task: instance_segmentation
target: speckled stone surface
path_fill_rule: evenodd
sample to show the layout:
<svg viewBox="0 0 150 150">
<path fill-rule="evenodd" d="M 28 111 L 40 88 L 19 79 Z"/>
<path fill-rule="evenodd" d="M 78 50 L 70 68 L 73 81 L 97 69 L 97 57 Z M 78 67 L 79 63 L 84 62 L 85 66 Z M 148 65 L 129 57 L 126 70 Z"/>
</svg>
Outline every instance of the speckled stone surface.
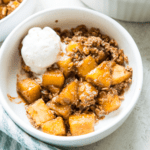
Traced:
<svg viewBox="0 0 150 150">
<path fill-rule="evenodd" d="M 148 23 L 132 23 L 128 22 L 118 21 L 122 26 L 126 28 L 133 38 L 139 48 L 142 58 L 143 62 L 144 76 L 143 83 L 143 87 L 141 95 L 137 104 L 133 111 L 129 117 L 122 126 L 113 133 L 104 139 L 96 143 L 87 146 L 75 148 L 62 148 L 60 149 L 69 150 L 77 150 L 75 149 L 82 150 L 134 150 L 150 150 L 150 91 L 150 59 L 150 24 Z M 79 0 L 72 0 L 74 4 L 78 6 L 85 7 Z M 60 0 L 55 0 L 57 1 L 48 0 L 54 3 L 50 6 L 46 6 L 47 7 L 55 6 L 58 2 L 63 0 Z M 38 5 L 37 10 L 37 11 L 42 9 L 44 8 L 40 7 L 45 5 Z M 68 0 L 64 0 L 63 1 L 65 6 L 65 1 L 67 6 L 68 4 Z M 2 140 L 0 140 L 0 148 L 1 150 L 1 145 L 4 144 Z M 43 3 L 44 3 L 45 0 L 36 0 Z M 19 146 L 18 146 L 20 150 L 23 147 Z M 1 133 L 0 133 L 1 136 L 3 134 Z"/>
</svg>

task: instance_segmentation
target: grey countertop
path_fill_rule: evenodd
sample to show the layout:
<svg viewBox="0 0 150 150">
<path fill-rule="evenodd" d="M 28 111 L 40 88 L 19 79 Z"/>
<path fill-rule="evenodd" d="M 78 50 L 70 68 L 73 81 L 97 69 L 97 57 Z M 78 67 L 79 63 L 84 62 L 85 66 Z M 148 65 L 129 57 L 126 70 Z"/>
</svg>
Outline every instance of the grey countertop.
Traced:
<svg viewBox="0 0 150 150">
<path fill-rule="evenodd" d="M 63 148 L 61 149 L 82 150 L 101 150 L 99 149 L 106 150 L 149 150 L 150 148 L 150 96 L 149 92 L 150 88 L 150 74 L 149 76 L 150 70 L 150 24 L 148 23 L 132 23 L 128 22 L 118 21 L 131 35 L 135 41 L 140 51 L 141 57 L 142 57 L 144 73 L 143 86 L 142 92 L 139 99 L 138 103 L 129 117 L 122 126 L 113 133 L 104 139 L 96 143 L 87 146 L 75 148 Z M 6 142 L 7 136 L 0 132 L 0 150 L 3 149 L 1 146 L 6 144 Z M 19 145 L 18 146 L 15 140 L 9 139 L 11 144 L 16 145 L 17 145 L 18 149 L 25 149 Z M 76 4 L 84 7 L 84 5 L 78 0 L 73 0 Z M 37 7 L 37 11 L 42 9 L 39 4 Z M 43 3 L 46 0 L 38 0 L 38 1 Z M 57 2 L 60 0 L 56 0 Z"/>
</svg>

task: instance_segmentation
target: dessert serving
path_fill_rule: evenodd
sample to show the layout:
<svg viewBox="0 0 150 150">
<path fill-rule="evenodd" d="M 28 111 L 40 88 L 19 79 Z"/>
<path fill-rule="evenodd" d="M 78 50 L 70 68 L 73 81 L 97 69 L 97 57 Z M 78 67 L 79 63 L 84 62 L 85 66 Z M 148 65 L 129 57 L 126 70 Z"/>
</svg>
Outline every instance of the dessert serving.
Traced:
<svg viewBox="0 0 150 150">
<path fill-rule="evenodd" d="M 20 4 L 23 0 L 0 0 L 0 20 L 7 16 L 15 10 Z"/>
<path fill-rule="evenodd" d="M 128 89 L 130 84 L 132 81 L 132 70 L 129 66 L 125 67 L 125 63 L 128 63 L 128 59 L 121 48 L 119 49 L 117 42 L 106 35 L 101 34 L 100 30 L 93 27 L 89 29 L 84 25 L 80 25 L 75 28 L 61 31 L 61 28 L 54 28 L 54 30 L 48 27 L 43 28 L 35 27 L 31 29 L 21 42 L 19 49 L 22 69 L 20 74 L 18 74 L 17 85 L 17 91 L 27 103 L 26 108 L 27 115 L 32 125 L 46 133 L 61 136 L 76 136 L 86 134 L 94 131 L 94 127 L 95 123 L 113 111 L 117 110 L 121 105 L 121 103 L 124 98 L 123 94 Z"/>
</svg>

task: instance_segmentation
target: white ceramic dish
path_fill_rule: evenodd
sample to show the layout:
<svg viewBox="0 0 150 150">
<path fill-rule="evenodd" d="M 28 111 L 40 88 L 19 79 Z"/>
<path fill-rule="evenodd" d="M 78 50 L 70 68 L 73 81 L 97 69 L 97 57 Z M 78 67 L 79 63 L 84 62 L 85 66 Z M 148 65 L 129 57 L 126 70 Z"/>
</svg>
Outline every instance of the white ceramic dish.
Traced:
<svg viewBox="0 0 150 150">
<path fill-rule="evenodd" d="M 35 6 L 36 6 L 36 0 L 23 0 L 23 1 L 18 8 L 15 9 L 11 14 L 4 18 L 0 20 L 0 42 L 4 40 L 13 29 L 20 23 L 28 17 L 33 14 Z"/>
<path fill-rule="evenodd" d="M 116 19 L 127 21 L 140 22 L 146 22 L 150 21 L 150 1 L 148 0 L 80 0 L 83 2 L 88 6 L 93 9 L 105 14 Z"/>
<path fill-rule="evenodd" d="M 135 105 L 138 100 L 142 86 L 143 75 L 143 71 L 141 57 L 138 49 L 134 41 L 127 31 L 119 24 L 115 21 L 109 17 L 100 13 L 88 9 L 80 8 L 56 8 L 58 9 L 46 10 L 38 13 L 32 16 L 23 22 L 12 31 L 5 41 L 1 48 L 0 55 L 0 100 L 4 108 L 15 123 L 28 133 L 33 136 L 45 142 L 54 144 L 62 146 L 81 146 L 93 143 L 107 136 L 116 130 L 127 118 L 133 109 Z M 119 47 L 124 49 L 125 54 L 129 57 L 129 64 L 133 69 L 133 82 L 128 92 L 125 93 L 125 99 L 122 104 L 120 108 L 116 111 L 107 116 L 104 120 L 99 121 L 99 122 L 95 127 L 95 131 L 91 133 L 85 135 L 72 137 L 67 137 L 55 136 L 47 134 L 35 129 L 29 122 L 25 113 L 24 104 L 16 104 L 10 101 L 7 97 L 8 92 L 12 96 L 17 96 L 16 89 L 16 76 L 18 69 L 18 63 L 20 59 L 18 53 L 18 46 L 20 41 L 27 33 L 30 28 L 36 26 L 43 27 L 47 26 L 54 27 L 61 27 L 62 29 L 74 27 L 81 24 L 85 24 L 89 27 L 96 27 L 113 38 L 119 43 Z M 58 19 L 58 23 L 54 22 Z"/>
</svg>

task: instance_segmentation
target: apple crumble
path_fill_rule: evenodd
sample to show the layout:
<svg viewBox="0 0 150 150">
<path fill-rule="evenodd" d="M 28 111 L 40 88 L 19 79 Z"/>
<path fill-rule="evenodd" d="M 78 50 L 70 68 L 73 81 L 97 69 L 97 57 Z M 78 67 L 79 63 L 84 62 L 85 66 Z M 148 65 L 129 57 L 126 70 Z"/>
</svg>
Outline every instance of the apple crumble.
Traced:
<svg viewBox="0 0 150 150">
<path fill-rule="evenodd" d="M 0 20 L 7 16 L 15 10 L 20 4 L 23 0 L 0 0 Z"/>
<path fill-rule="evenodd" d="M 100 119 L 104 118 L 104 116 L 118 109 L 124 99 L 123 93 L 128 89 L 130 84 L 132 81 L 132 70 L 129 66 L 125 67 L 128 62 L 128 58 L 124 53 L 123 49 L 119 49 L 118 42 L 106 35 L 101 34 L 99 29 L 93 27 L 89 29 L 84 25 L 80 25 L 75 28 L 61 31 L 61 28 L 54 28 L 54 30 L 60 38 L 61 44 L 65 44 L 65 48 L 59 52 L 59 59 L 48 67 L 41 75 L 41 77 L 35 74 L 27 64 L 23 56 L 21 55 L 22 65 L 22 69 L 27 76 L 25 79 L 18 79 L 17 84 L 17 92 L 27 101 L 28 105 L 26 109 L 27 114 L 34 125 L 45 133 L 61 136 L 77 136 L 93 132 L 95 123 Z M 27 43 L 27 36 L 20 45 L 19 50 L 20 54 L 22 54 L 23 48 L 23 44 Z M 38 35 L 45 33 L 46 35 L 49 29 L 42 30 L 38 28 L 33 30 L 39 31 Z M 30 34 L 34 32 L 29 31 Z M 29 57 L 29 52 L 27 56 Z"/>
</svg>

